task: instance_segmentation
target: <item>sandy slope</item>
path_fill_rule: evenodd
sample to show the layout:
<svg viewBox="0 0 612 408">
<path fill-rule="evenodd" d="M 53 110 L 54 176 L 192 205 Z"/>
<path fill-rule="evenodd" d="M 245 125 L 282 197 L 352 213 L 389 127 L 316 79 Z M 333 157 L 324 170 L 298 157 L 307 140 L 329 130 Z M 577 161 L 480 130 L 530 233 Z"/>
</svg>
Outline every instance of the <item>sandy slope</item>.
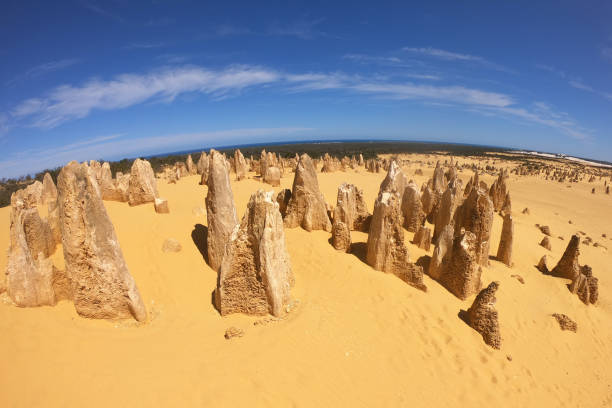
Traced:
<svg viewBox="0 0 612 408">
<path fill-rule="evenodd" d="M 24 309 L 10 305 L 5 294 L 0 305 L 0 406 L 386 406 L 536 406 L 599 407 L 612 405 L 612 282 L 609 250 L 583 246 L 581 262 L 591 265 L 600 282 L 600 304 L 589 308 L 568 292 L 563 280 L 541 275 L 533 266 L 547 250 L 537 245 L 543 236 L 533 224 L 549 224 L 553 233 L 551 263 L 559 259 L 571 234 L 581 230 L 612 250 L 612 241 L 600 234 L 612 235 L 612 197 L 601 194 L 591 195 L 588 183 L 571 187 L 534 178 L 510 177 L 515 223 L 514 268 L 508 268 L 493 260 L 483 275 L 485 285 L 494 278 L 502 283 L 497 297 L 503 343 L 501 352 L 485 346 L 480 336 L 457 317 L 459 311 L 470 306 L 472 299 L 462 302 L 426 276 L 427 294 L 415 290 L 393 276 L 372 270 L 355 255 L 336 252 L 328 241 L 330 234 L 321 231 L 308 233 L 300 229 L 285 230 L 296 282 L 292 293 L 298 304 L 284 321 L 253 325 L 262 318 L 234 315 L 222 318 L 210 303 L 217 276 L 206 264 L 192 237 L 200 244 L 206 214 L 194 215 L 193 208 L 204 207 L 205 189 L 195 176 L 182 179 L 175 185 L 159 184 L 160 194 L 170 201 L 171 215 L 156 215 L 151 205 L 130 208 L 127 204 L 106 202 L 128 264 L 148 308 L 150 321 L 140 326 L 131 321 L 117 322 L 87 320 L 78 316 L 70 302 L 62 302 L 55 307 Z M 371 210 L 383 174 L 370 174 L 363 170 L 318 175 L 326 200 L 335 205 L 337 185 L 346 180 L 363 188 Z M 258 188 L 271 188 L 252 179 L 232 183 L 239 217 L 244 213 L 249 195 Z M 550 313 L 565 313 L 578 322 L 578 333 L 562 332 Z M 9 207 L 0 209 L 0 248 L 8 247 Z M 161 247 L 165 238 L 176 238 L 184 247 L 179 254 L 162 254 Z M 246 336 L 229 341 L 222 336 L 229 325 L 245 329 Z M 502 219 L 496 215 L 491 253 L 496 253 Z M 420 184 L 432 174 L 433 168 L 424 168 L 425 176 L 413 177 L 415 166 L 404 170 Z M 409 249 L 413 261 L 427 253 L 410 244 Z M 353 233 L 353 242 L 366 242 L 367 234 Z M 282 187 L 291 187 L 292 173 L 282 179 Z M 0 271 L 6 269 L 6 254 L 0 255 Z M 56 265 L 62 266 L 61 247 L 55 255 Z M 526 284 L 521 284 L 510 274 L 521 274 Z M 520 214 L 523 207 L 529 207 L 531 215 Z M 463 172 L 460 176 L 466 181 L 470 174 Z"/>
</svg>

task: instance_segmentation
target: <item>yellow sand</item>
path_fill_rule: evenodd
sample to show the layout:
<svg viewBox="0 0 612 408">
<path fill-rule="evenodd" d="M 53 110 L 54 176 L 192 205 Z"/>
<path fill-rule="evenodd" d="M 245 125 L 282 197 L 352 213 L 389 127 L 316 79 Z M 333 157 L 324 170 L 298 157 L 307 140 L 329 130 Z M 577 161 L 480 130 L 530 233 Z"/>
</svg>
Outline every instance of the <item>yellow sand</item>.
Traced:
<svg viewBox="0 0 612 408">
<path fill-rule="evenodd" d="M 572 233 L 580 230 L 612 250 L 611 238 L 601 238 L 602 232 L 612 236 L 612 197 L 603 194 L 598 180 L 598 194 L 590 194 L 591 184 L 572 185 L 513 175 L 509 181 L 515 220 L 514 268 L 509 268 L 493 260 L 483 274 L 483 282 L 501 281 L 497 305 L 503 342 L 500 352 L 485 345 L 480 336 L 457 317 L 460 310 L 469 307 L 473 298 L 461 302 L 428 276 L 424 279 L 429 291 L 423 294 L 393 276 L 373 270 L 354 255 L 335 251 L 328 241 L 330 233 L 285 230 L 296 283 L 292 293 L 298 304 L 285 320 L 254 325 L 263 318 L 238 315 L 221 317 L 210 302 L 217 275 L 206 264 L 191 235 L 197 224 L 206 225 L 206 214 L 194 215 L 193 208 L 203 207 L 207 188 L 198 185 L 199 177 L 188 177 L 171 186 L 159 181 L 160 195 L 170 201 L 170 215 L 156 215 L 151 204 L 131 208 L 125 203 L 105 202 L 128 265 L 148 309 L 149 321 L 143 326 L 131 321 L 111 322 L 80 318 L 66 300 L 54 307 L 16 308 L 2 295 L 0 305 L 0 407 L 215 406 L 383 407 L 388 406 L 597 407 L 612 406 L 612 279 L 609 250 L 582 245 L 581 263 L 591 265 L 600 283 L 600 304 L 587 307 L 568 291 L 564 280 L 542 275 L 533 267 L 547 250 L 537 245 L 543 236 L 533 224 L 550 225 L 553 235 L 549 264 L 558 261 Z M 326 200 L 335 206 L 337 186 L 345 180 L 364 189 L 370 211 L 384 173 L 372 174 L 361 170 L 318 175 Z M 259 188 L 272 189 L 255 179 L 232 183 L 239 218 L 243 216 L 250 194 Z M 562 332 L 551 313 L 566 313 L 578 323 L 578 333 Z M 8 246 L 10 208 L 0 209 L 0 249 Z M 160 251 L 165 238 L 176 238 L 184 248 L 179 254 Z M 415 164 L 404 169 L 419 185 L 432 175 L 432 167 L 423 167 L 424 176 L 414 177 Z M 230 325 L 245 329 L 245 337 L 226 340 L 223 335 Z M 496 254 L 502 218 L 495 216 L 491 254 Z M 412 261 L 427 253 L 409 244 Z M 367 234 L 352 232 L 353 242 L 366 242 Z M 291 188 L 292 173 L 282 179 L 282 188 Z M 60 247 L 53 260 L 63 268 Z M 6 254 L 0 255 L 0 270 L 6 270 Z M 511 276 L 518 273 L 526 280 L 524 285 Z M 460 172 L 465 183 L 472 172 Z M 531 215 L 520 213 L 527 206 Z M 490 185 L 493 177 L 482 177 Z"/>
</svg>

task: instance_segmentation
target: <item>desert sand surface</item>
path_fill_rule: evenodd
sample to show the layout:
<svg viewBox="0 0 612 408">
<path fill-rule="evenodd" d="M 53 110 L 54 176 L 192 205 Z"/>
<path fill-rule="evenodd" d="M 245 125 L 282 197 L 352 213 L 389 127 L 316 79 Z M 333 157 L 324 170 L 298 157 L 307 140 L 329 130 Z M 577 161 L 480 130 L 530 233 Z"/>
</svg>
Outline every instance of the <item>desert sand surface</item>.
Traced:
<svg viewBox="0 0 612 408">
<path fill-rule="evenodd" d="M 510 175 L 508 185 L 511 193 L 514 222 L 514 266 L 510 268 L 493 259 L 483 271 L 483 284 L 500 281 L 496 304 L 503 343 L 500 351 L 487 346 L 480 335 L 457 316 L 472 304 L 474 295 L 462 302 L 434 280 L 424 276 L 427 292 L 419 291 L 394 276 L 377 271 L 364 262 L 367 233 L 351 232 L 356 249 L 352 254 L 334 250 L 328 232 L 284 229 L 295 281 L 290 312 L 282 319 L 236 314 L 222 317 L 211 302 L 218 275 L 205 262 L 206 186 L 199 186 L 200 176 L 187 176 L 172 185 L 158 179 L 159 196 L 169 200 L 170 214 L 156 214 L 152 204 L 131 207 L 124 203 L 105 201 L 125 257 L 148 312 L 148 322 L 91 320 L 78 316 L 71 301 L 61 301 L 54 307 L 17 308 L 4 292 L 0 299 L 0 407 L 214 406 L 387 407 L 408 406 L 612 407 L 612 276 L 610 272 L 612 241 L 612 197 L 601 190 L 591 195 L 592 183 L 558 183 L 538 177 Z M 581 230 L 602 246 L 582 245 L 580 263 L 590 265 L 599 280 L 599 302 L 588 306 L 567 290 L 567 280 L 541 274 L 535 267 L 542 255 L 549 255 L 549 267 L 557 263 L 572 235 Z M 338 186 L 346 180 L 364 190 L 370 213 L 385 172 L 370 173 L 360 169 L 317 174 L 326 201 L 335 206 Z M 277 188 L 262 183 L 250 172 L 246 180 L 231 182 L 239 219 L 244 214 L 250 195 L 258 189 L 292 188 L 293 174 L 288 170 Z M 435 160 L 449 157 L 406 155 L 405 159 L 427 161 L 433 164 L 403 166 L 406 175 L 420 185 L 432 176 Z M 9 247 L 10 207 L 0 209 L 0 249 Z M 578 332 L 561 331 L 551 313 L 564 313 L 578 323 Z M 543 236 L 535 223 L 551 226 L 552 252 L 538 245 Z M 490 255 L 496 254 L 503 218 L 495 214 Z M 405 230 L 411 262 L 430 253 L 410 243 L 413 234 Z M 167 238 L 177 239 L 183 247 L 179 253 L 165 253 L 160 249 Z M 223 334 L 232 325 L 245 331 L 243 337 L 226 340 Z M 52 257 L 56 266 L 64 267 L 61 246 Z M 473 173 L 466 170 L 458 174 L 465 184 Z M 7 257 L 0 254 L 0 270 L 6 270 Z M 491 185 L 495 177 L 485 174 L 480 178 Z M 523 276 L 523 285 L 512 274 Z M 496 165 L 514 165 L 497 160 Z M 461 163 L 477 160 L 460 158 Z M 413 174 L 418 167 L 424 175 Z"/>
</svg>

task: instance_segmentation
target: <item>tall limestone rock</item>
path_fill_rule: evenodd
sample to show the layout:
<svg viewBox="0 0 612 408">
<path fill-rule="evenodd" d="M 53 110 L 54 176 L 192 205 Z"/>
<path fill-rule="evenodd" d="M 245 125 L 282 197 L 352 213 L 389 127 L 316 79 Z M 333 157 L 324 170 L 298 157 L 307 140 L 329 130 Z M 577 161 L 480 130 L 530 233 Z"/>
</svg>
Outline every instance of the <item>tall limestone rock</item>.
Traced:
<svg viewBox="0 0 612 408">
<path fill-rule="evenodd" d="M 448 259 L 452 253 L 452 249 L 454 236 L 454 229 L 452 225 L 446 225 L 439 234 L 436 246 L 435 246 L 433 254 L 429 264 L 428 274 L 432 279 L 439 280 L 443 270 L 443 266 L 448 263 Z"/>
<path fill-rule="evenodd" d="M 157 183 L 151 164 L 147 160 L 136 159 L 132 165 L 128 191 L 128 200 L 130 206 L 140 205 L 147 203 L 153 203 L 158 196 Z"/>
<path fill-rule="evenodd" d="M 186 161 L 186 165 L 188 173 L 191 175 L 196 175 L 197 173 L 197 167 L 193 161 L 191 154 L 190 153 L 187 157 Z"/>
<path fill-rule="evenodd" d="M 379 194 L 382 192 L 395 192 L 399 195 L 400 201 L 400 205 L 403 198 L 404 192 L 408 183 L 407 179 L 397 162 L 394 159 L 389 166 L 387 174 L 385 178 L 382 182 L 379 189 Z"/>
<path fill-rule="evenodd" d="M 492 282 L 489 286 L 481 291 L 476 297 L 472 305 L 468 310 L 465 316 L 466 323 L 481 334 L 485 343 L 495 349 L 501 349 L 501 338 L 498 319 L 498 313 L 495 307 L 496 299 L 495 294 L 499 286 L 499 282 Z"/>
<path fill-rule="evenodd" d="M 580 239 L 579 235 L 573 235 L 562 257 L 554 268 L 550 272 L 551 275 L 562 278 L 573 280 L 577 278 L 580 273 L 580 267 L 578 258 L 580 253 L 579 249 Z"/>
<path fill-rule="evenodd" d="M 222 154 L 211 148 L 209 161 L 208 180 L 208 192 L 206 198 L 207 221 L 208 225 L 207 245 L 209 264 L 215 271 L 219 270 L 222 262 L 225 251 L 225 247 L 234 229 L 238 222 L 234 201 L 233 194 L 230 183 L 228 167 Z"/>
<path fill-rule="evenodd" d="M 234 153 L 234 163 L 236 174 L 236 179 L 239 181 L 245 179 L 248 169 L 246 161 L 243 155 L 239 149 L 236 149 Z"/>
<path fill-rule="evenodd" d="M 332 244 L 335 249 L 349 252 L 351 245 L 351 237 L 349 225 L 352 221 L 348 213 L 347 208 L 343 205 L 339 205 L 334 208 L 332 227 Z"/>
<path fill-rule="evenodd" d="M 243 313 L 251 315 L 263 315 L 268 313 L 281 317 L 290 301 L 290 290 L 294 280 L 291 269 L 290 261 L 285 242 L 283 223 L 278 204 L 273 199 L 273 192 L 258 190 L 249 200 L 247 211 L 240 224 L 233 230 L 226 248 L 226 253 L 221 266 L 215 297 L 215 305 L 222 315 L 237 313 Z"/>
<path fill-rule="evenodd" d="M 502 210 L 508 191 L 506 180 L 508 179 L 508 175 L 507 171 L 501 170 L 499 175 L 497 179 L 491 186 L 489 191 L 489 195 L 493 203 L 494 211 L 498 212 L 498 211 Z"/>
<path fill-rule="evenodd" d="M 56 301 L 53 283 L 55 270 L 49 256 L 55 249 L 55 243 L 48 224 L 40 218 L 37 208 L 24 200 L 26 190 L 19 190 L 11 196 L 10 236 L 6 274 L 6 289 L 10 298 L 20 307 L 29 307 L 47 305 L 54 305 Z"/>
<path fill-rule="evenodd" d="M 209 165 L 208 161 L 208 157 L 207 153 L 203 151 L 200 156 L 196 165 L 198 174 L 202 175 L 206 172 L 207 173 Z M 206 181 L 205 179 L 204 183 L 200 183 L 205 185 Z"/>
<path fill-rule="evenodd" d="M 411 232 L 417 232 L 424 223 L 426 216 L 425 212 L 423 210 L 419 188 L 414 182 L 410 181 L 404 190 L 401 204 L 404 223 L 404 227 Z"/>
<path fill-rule="evenodd" d="M 510 267 L 512 264 L 512 252 L 514 229 L 513 219 L 511 214 L 507 213 L 504 217 L 500 241 L 497 253 L 497 260 L 505 264 Z"/>
<path fill-rule="evenodd" d="M 480 265 L 484 266 L 488 265 L 490 243 L 490 237 L 493 219 L 493 205 L 491 200 L 485 192 L 479 188 L 474 188 L 461 206 L 457 209 L 455 217 L 455 236 L 459 235 L 462 229 L 472 232 L 476 238 L 476 260 Z"/>
<path fill-rule="evenodd" d="M 482 269 L 478 263 L 478 251 L 479 247 L 476 235 L 469 231 L 462 230 L 460 234 L 455 236 L 450 252 L 444 255 L 442 264 L 437 271 L 440 271 L 438 280 L 443 286 L 460 299 L 464 299 L 476 293 L 480 290 Z"/>
<path fill-rule="evenodd" d="M 402 227 L 399 195 L 395 192 L 384 191 L 379 194 L 375 204 L 368 237 L 366 260 L 374 269 L 394 274 L 406 282 L 419 289 L 426 290 L 423 280 L 423 272 L 422 267 L 409 262 L 409 255 L 404 240 L 404 232 Z"/>
<path fill-rule="evenodd" d="M 434 230 L 433 239 L 436 241 L 443 228 L 447 225 L 454 225 L 454 221 L 455 213 L 463 201 L 463 194 L 460 183 L 455 181 L 450 183 L 446 190 L 442 195 L 434 219 Z"/>
<path fill-rule="evenodd" d="M 344 183 L 339 186 L 337 193 L 337 199 L 336 208 L 342 206 L 346 213 L 349 230 L 356 231 L 367 232 L 369 229 L 369 224 L 371 216 L 368 211 L 363 191 L 352 184 Z"/>
<path fill-rule="evenodd" d="M 322 194 L 320 191 L 314 164 L 311 159 L 307 154 L 303 154 L 300 158 L 297 166 L 293 183 L 291 198 L 288 205 L 284 223 L 285 227 L 290 228 L 294 228 L 300 226 L 308 231 L 317 230 L 331 231 L 331 223 L 327 213 L 326 203 Z"/>
<path fill-rule="evenodd" d="M 72 283 L 72 294 L 75 307 L 79 314 L 91 318 L 119 319 L 133 317 L 140 322 L 146 320 L 146 310 L 135 283 L 129 272 L 113 227 L 102 201 L 100 191 L 93 171 L 86 164 L 80 165 L 76 162 L 71 162 L 62 169 L 58 177 L 59 207 L 62 238 L 66 274 Z"/>
<path fill-rule="evenodd" d="M 431 186 L 434 191 L 441 195 L 445 191 L 446 187 L 446 183 L 445 179 L 444 170 L 441 166 L 439 161 L 437 161 L 434 171 L 432 179 L 432 184 Z"/>
<path fill-rule="evenodd" d="M 41 200 L 43 204 L 48 204 L 57 201 L 57 195 L 58 197 L 57 189 L 50 174 L 48 172 L 44 174 L 42 185 Z"/>
</svg>

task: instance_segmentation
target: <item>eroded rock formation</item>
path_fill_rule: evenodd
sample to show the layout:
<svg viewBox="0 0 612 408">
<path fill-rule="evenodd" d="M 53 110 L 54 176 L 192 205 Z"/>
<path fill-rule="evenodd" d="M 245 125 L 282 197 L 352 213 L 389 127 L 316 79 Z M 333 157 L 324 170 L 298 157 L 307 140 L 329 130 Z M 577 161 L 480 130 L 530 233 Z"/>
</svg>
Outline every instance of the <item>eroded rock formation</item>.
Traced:
<svg viewBox="0 0 612 408">
<path fill-rule="evenodd" d="M 213 148 L 210 152 L 208 176 L 208 192 L 206 198 L 206 208 L 208 228 L 207 241 L 207 248 L 210 267 L 217 271 L 221 265 L 225 251 L 225 247 L 235 227 L 238 223 L 232 190 L 230 185 L 229 172 L 223 156 Z"/>
<path fill-rule="evenodd" d="M 275 316 L 282 315 L 290 301 L 290 289 L 293 284 L 293 277 L 288 253 L 286 249 L 283 223 L 278 204 L 273 199 L 273 192 L 258 191 L 251 196 L 247 207 L 247 211 L 240 224 L 232 232 L 221 267 L 215 297 L 215 304 L 221 314 L 242 313 L 253 315 L 263 315 L 269 313 Z"/>
<path fill-rule="evenodd" d="M 497 260 L 507 265 L 508 266 L 512 266 L 512 252 L 514 229 L 513 219 L 511 214 L 507 213 L 505 214 L 503 223 L 500 241 L 497 253 Z"/>
<path fill-rule="evenodd" d="M 498 319 L 498 313 L 495 307 L 496 300 L 495 295 L 500 283 L 495 281 L 490 284 L 477 295 L 471 307 L 467 311 L 466 316 L 466 322 L 474 329 L 481 334 L 486 344 L 496 349 L 501 349 L 501 338 Z"/>
<path fill-rule="evenodd" d="M 128 191 L 128 201 L 130 206 L 139 205 L 155 201 L 153 200 L 158 197 L 157 184 L 151 164 L 147 160 L 136 159 L 132 165 Z"/>
<path fill-rule="evenodd" d="M 80 165 L 76 162 L 71 162 L 62 169 L 58 177 L 59 208 L 66 276 L 72 283 L 72 297 L 77 312 L 81 315 L 92 318 L 116 319 L 133 317 L 141 322 L 146 319 L 146 311 L 135 282 L 129 272 L 112 224 L 106 212 L 93 171 L 86 164 Z"/>
<path fill-rule="evenodd" d="M 311 159 L 307 154 L 303 154 L 298 163 L 293 183 L 291 198 L 290 198 L 284 222 L 285 227 L 290 228 L 294 228 L 300 226 L 308 231 L 317 230 L 331 231 L 331 223 L 327 213 L 326 204 L 323 196 L 319 189 L 315 167 Z"/>
<path fill-rule="evenodd" d="M 406 282 L 422 290 L 426 290 L 423 280 L 423 272 L 421 266 L 410 263 L 408 251 L 404 242 L 404 233 L 401 223 L 400 200 L 397 192 L 382 191 L 375 202 L 374 211 L 371 221 L 367 244 L 367 253 L 366 257 L 367 263 L 375 269 L 396 275 Z"/>
</svg>

